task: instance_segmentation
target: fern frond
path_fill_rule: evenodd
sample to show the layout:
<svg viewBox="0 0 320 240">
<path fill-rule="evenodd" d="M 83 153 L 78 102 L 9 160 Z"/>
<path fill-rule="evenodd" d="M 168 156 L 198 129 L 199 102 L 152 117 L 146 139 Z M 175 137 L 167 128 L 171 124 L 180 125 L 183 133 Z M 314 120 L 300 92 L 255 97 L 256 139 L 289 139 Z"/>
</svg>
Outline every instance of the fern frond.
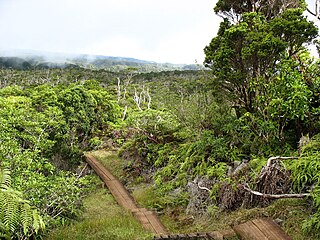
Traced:
<svg viewBox="0 0 320 240">
<path fill-rule="evenodd" d="M 11 182 L 10 171 L 7 169 L 3 169 L 1 170 L 0 168 L 0 188 L 2 189 L 6 189 L 10 187 L 11 186 Z"/>
<path fill-rule="evenodd" d="M 11 238 L 20 234 L 26 236 L 31 233 L 37 233 L 41 229 L 46 228 L 42 219 L 37 210 L 34 209 L 30 206 L 28 201 L 23 199 L 23 196 L 21 192 L 15 190 L 10 187 L 11 181 L 9 175 L 9 171 L 0 171 L 0 181 L 1 186 L 0 191 L 0 238 Z"/>
<path fill-rule="evenodd" d="M 0 222 L 0 239 L 7 239 L 5 240 L 9 239 L 7 240 L 11 239 L 10 234 L 8 234 L 8 230 L 4 225 L 4 224 Z"/>
<path fill-rule="evenodd" d="M 28 233 L 29 229 L 29 227 L 33 225 L 33 212 L 29 204 L 22 204 L 21 208 L 20 217 L 21 222 L 23 229 L 24 234 L 26 235 Z"/>
<path fill-rule="evenodd" d="M 2 221 L 5 226 L 5 227 L 9 228 L 11 232 L 14 232 L 19 222 L 19 208 L 20 206 L 17 196 L 13 195 L 12 192 L 8 191 L 2 191 L 2 194 L 4 194 L 6 199 L 3 206 L 1 207 L 5 208 L 3 210 L 4 215 L 3 216 Z"/>
<path fill-rule="evenodd" d="M 35 209 L 34 211 L 33 209 L 32 213 L 33 221 L 32 226 L 36 233 L 41 229 L 45 229 L 45 224 L 42 218 Z"/>
</svg>

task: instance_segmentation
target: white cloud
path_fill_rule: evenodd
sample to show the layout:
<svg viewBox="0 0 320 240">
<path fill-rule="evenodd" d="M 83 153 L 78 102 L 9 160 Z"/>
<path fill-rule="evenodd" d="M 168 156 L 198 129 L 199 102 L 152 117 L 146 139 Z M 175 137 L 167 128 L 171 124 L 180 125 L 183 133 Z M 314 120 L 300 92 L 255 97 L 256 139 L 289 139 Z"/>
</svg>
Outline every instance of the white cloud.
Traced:
<svg viewBox="0 0 320 240">
<path fill-rule="evenodd" d="M 159 1 L 147 0 L 43 0 L 0 0 L 0 30 L 1 36 L 0 49 L 31 49 L 75 53 L 84 53 L 130 57 L 165 62 L 180 62 L 193 63 L 196 58 L 202 62 L 203 50 L 217 31 L 219 20 L 213 13 L 214 1 L 208 0 L 197 1 L 193 0 L 163 0 Z"/>
</svg>

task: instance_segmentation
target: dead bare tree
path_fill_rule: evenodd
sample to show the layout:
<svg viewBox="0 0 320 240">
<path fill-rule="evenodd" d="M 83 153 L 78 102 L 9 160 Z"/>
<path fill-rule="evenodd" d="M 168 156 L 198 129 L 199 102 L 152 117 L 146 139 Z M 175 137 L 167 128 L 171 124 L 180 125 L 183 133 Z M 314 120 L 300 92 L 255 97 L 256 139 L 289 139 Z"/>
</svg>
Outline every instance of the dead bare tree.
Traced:
<svg viewBox="0 0 320 240">
<path fill-rule="evenodd" d="M 133 99 L 137 106 L 140 111 L 142 111 L 141 104 L 141 98 L 142 92 L 139 94 L 138 95 L 137 90 L 135 86 L 134 89 L 135 91 Z"/>
<path fill-rule="evenodd" d="M 148 109 L 150 109 L 151 105 L 151 96 L 149 90 L 149 88 L 147 88 L 147 93 L 146 91 L 148 101 L 147 106 Z"/>
<path fill-rule="evenodd" d="M 118 81 L 116 90 L 117 90 L 118 103 L 121 104 L 121 102 L 124 106 L 123 118 L 121 119 L 125 120 L 128 107 L 126 99 L 127 97 L 127 90 L 128 86 L 132 83 L 133 79 L 137 72 L 135 71 L 138 69 L 134 68 L 129 68 L 125 71 L 127 72 L 126 77 L 123 81 L 123 85 L 121 87 L 121 82 L 120 78 L 117 78 Z"/>
<path fill-rule="evenodd" d="M 142 89 L 140 92 L 138 92 L 136 87 L 134 87 L 135 92 L 134 95 L 133 99 L 137 106 L 140 111 L 142 111 L 142 105 L 143 103 L 147 104 L 147 108 L 150 109 L 151 103 L 151 96 L 149 90 L 149 88 L 145 89 L 145 87 L 143 84 Z"/>
<path fill-rule="evenodd" d="M 127 104 L 124 108 L 124 110 L 122 120 L 124 121 L 125 120 L 128 107 Z"/>
<path fill-rule="evenodd" d="M 121 97 L 121 82 L 119 76 L 117 79 L 117 97 L 118 103 L 120 103 Z"/>
</svg>

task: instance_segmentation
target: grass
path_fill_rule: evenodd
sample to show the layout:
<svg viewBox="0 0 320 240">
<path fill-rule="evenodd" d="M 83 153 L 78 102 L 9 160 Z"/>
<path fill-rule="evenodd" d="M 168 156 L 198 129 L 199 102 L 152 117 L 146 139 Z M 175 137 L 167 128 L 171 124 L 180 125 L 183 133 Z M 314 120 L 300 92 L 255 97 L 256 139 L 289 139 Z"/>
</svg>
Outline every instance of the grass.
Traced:
<svg viewBox="0 0 320 240">
<path fill-rule="evenodd" d="M 114 175 L 120 179 L 123 177 L 123 160 L 120 159 L 117 155 L 117 151 L 109 151 L 99 150 L 91 153 L 92 155 L 102 163 L 102 165 L 109 169 L 112 173 Z"/>
<path fill-rule="evenodd" d="M 145 231 L 139 223 L 130 213 L 118 206 L 118 205 L 110 194 L 104 189 L 97 189 L 95 192 L 85 199 L 84 204 L 85 209 L 81 221 L 56 229 L 49 233 L 46 239 L 51 240 L 88 240 L 86 239 L 95 240 L 101 239 L 116 240 L 134 240 L 153 239 L 152 234 Z"/>
</svg>

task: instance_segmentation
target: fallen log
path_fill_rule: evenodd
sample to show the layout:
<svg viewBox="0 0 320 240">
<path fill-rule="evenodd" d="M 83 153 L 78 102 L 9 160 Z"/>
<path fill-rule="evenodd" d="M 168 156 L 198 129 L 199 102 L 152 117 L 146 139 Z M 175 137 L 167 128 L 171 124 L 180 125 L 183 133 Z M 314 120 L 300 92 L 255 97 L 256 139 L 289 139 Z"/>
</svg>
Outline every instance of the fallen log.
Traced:
<svg viewBox="0 0 320 240">
<path fill-rule="evenodd" d="M 260 196 L 266 198 L 274 199 L 289 198 L 302 198 L 310 196 L 310 193 L 294 194 L 269 194 L 263 193 L 256 191 L 253 190 L 243 185 L 240 185 L 238 186 L 249 192 L 255 195 Z"/>
</svg>

